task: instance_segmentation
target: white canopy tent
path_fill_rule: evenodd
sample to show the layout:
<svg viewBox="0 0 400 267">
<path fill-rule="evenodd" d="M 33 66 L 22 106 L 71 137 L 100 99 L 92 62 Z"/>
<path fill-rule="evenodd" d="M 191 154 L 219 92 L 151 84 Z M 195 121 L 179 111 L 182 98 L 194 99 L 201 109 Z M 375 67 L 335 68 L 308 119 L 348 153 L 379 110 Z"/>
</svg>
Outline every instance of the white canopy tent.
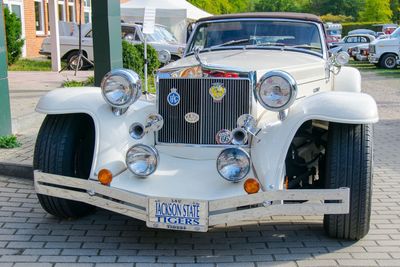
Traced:
<svg viewBox="0 0 400 267">
<path fill-rule="evenodd" d="M 151 8 L 156 9 L 156 23 L 166 26 L 171 30 L 180 42 L 185 42 L 186 38 L 186 29 L 187 23 L 205 17 L 212 15 L 196 7 L 184 0 L 129 0 L 121 3 L 121 18 L 127 22 L 143 22 L 145 8 Z"/>
</svg>

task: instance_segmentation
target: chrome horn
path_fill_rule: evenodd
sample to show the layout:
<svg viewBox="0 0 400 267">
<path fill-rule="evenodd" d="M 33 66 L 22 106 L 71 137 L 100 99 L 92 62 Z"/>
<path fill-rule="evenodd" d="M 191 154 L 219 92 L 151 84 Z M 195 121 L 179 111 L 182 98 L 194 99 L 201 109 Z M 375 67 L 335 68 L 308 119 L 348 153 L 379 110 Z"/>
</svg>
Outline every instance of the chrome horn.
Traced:
<svg viewBox="0 0 400 267">
<path fill-rule="evenodd" d="M 163 127 L 164 121 L 162 116 L 158 114 L 153 114 L 148 116 L 146 122 L 145 127 L 142 123 L 136 122 L 134 123 L 130 126 L 129 133 L 132 138 L 136 140 L 142 139 L 145 135 L 146 134 L 150 132 L 154 132 L 158 131 Z"/>
<path fill-rule="evenodd" d="M 243 145 L 247 143 L 248 139 L 248 132 L 243 128 L 237 128 L 232 131 L 232 144 L 237 145 Z"/>
<path fill-rule="evenodd" d="M 149 115 L 146 121 L 145 132 L 147 132 L 145 133 L 158 131 L 163 127 L 164 123 L 163 117 L 159 114 L 151 114 L 153 115 Z"/>
<path fill-rule="evenodd" d="M 248 114 L 244 114 L 240 116 L 237 121 L 237 126 L 244 129 L 250 134 L 254 136 L 255 136 L 259 133 L 260 129 L 258 128 L 257 127 L 257 122 L 255 118 L 252 115 Z"/>
</svg>

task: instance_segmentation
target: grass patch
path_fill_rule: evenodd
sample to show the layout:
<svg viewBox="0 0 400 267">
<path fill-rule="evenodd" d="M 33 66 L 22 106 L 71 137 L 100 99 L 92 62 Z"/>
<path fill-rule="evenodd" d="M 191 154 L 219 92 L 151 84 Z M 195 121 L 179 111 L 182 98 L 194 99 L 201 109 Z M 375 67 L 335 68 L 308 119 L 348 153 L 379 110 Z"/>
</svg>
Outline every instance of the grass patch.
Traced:
<svg viewBox="0 0 400 267">
<path fill-rule="evenodd" d="M 400 78 L 400 68 L 392 69 L 386 69 L 378 67 L 373 64 L 368 63 L 370 62 L 361 61 L 357 61 L 351 60 L 348 65 L 348 66 L 357 68 L 358 70 L 366 72 L 373 72 L 378 75 L 383 76 L 395 78 Z"/>
<path fill-rule="evenodd" d="M 10 71 L 51 71 L 51 60 L 41 60 L 23 59 L 19 59 L 16 63 L 8 67 L 9 72 Z M 66 66 L 66 62 L 62 62 L 62 67 Z"/>
<path fill-rule="evenodd" d="M 94 77 L 92 76 L 90 76 L 84 81 L 68 80 L 63 83 L 62 86 L 65 87 L 81 87 L 90 86 L 94 86 Z"/>
<path fill-rule="evenodd" d="M 12 148 L 16 148 L 21 146 L 21 143 L 18 141 L 16 136 L 14 135 L 9 135 L 7 136 L 0 136 L 0 148 L 10 149 Z"/>
</svg>

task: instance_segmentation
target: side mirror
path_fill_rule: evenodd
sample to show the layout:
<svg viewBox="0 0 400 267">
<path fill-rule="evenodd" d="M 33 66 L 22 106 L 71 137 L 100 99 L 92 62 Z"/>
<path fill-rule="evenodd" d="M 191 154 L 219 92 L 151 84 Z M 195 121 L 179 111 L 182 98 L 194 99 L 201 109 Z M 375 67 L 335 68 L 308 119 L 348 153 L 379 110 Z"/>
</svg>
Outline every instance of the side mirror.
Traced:
<svg viewBox="0 0 400 267">
<path fill-rule="evenodd" d="M 158 58 L 161 63 L 166 64 L 171 60 L 171 53 L 167 50 L 161 50 L 158 54 Z"/>
</svg>

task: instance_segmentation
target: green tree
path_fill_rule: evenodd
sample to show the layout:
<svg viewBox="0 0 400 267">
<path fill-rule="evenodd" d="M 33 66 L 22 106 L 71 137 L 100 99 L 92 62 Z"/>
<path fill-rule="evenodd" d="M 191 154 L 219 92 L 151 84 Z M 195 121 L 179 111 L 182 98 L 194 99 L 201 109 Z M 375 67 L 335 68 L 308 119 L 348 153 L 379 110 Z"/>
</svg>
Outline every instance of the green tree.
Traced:
<svg viewBox="0 0 400 267">
<path fill-rule="evenodd" d="M 313 13 L 320 15 L 330 14 L 337 15 L 341 15 L 350 16 L 356 18 L 359 12 L 362 8 L 364 4 L 365 0 L 334 0 L 336 1 L 328 0 L 309 0 L 309 10 Z"/>
<path fill-rule="evenodd" d="M 255 5 L 255 10 L 257 11 L 278 12 L 284 12 L 288 11 L 295 12 L 300 10 L 297 1 L 293 0 L 259 0 Z"/>
<path fill-rule="evenodd" d="M 391 0 L 390 6 L 393 13 L 392 20 L 397 23 L 400 23 L 400 0 Z"/>
<path fill-rule="evenodd" d="M 365 0 L 365 6 L 363 10 L 359 12 L 359 20 L 367 22 L 367 21 L 386 22 L 391 22 L 391 20 L 393 13 L 391 9 L 390 8 L 390 0 Z"/>
<path fill-rule="evenodd" d="M 8 65 L 12 65 L 21 57 L 22 53 L 22 48 L 24 44 L 24 40 L 21 38 L 22 32 L 21 23 L 19 18 L 14 14 L 9 12 L 8 8 L 4 8 L 5 26 L 6 33 L 7 51 L 8 61 Z"/>
</svg>

